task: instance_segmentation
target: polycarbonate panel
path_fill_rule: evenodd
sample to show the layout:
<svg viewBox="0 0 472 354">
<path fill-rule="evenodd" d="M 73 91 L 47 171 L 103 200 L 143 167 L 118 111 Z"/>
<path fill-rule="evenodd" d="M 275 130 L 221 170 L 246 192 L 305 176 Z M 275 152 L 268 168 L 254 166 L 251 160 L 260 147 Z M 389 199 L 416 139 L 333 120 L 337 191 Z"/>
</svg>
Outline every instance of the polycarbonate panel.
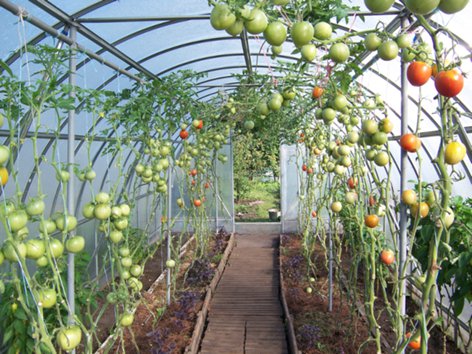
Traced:
<svg viewBox="0 0 472 354">
<path fill-rule="evenodd" d="M 78 1 L 60 0 L 49 0 L 49 2 L 50 2 L 63 11 L 67 13 L 72 14 L 77 12 L 87 7 L 96 3 L 97 3 L 97 0 L 82 0 Z"/>
<path fill-rule="evenodd" d="M 208 14 L 211 10 L 208 6 L 207 1 L 182 0 L 176 1 L 154 0 L 140 0 L 138 7 L 135 0 L 121 0 L 119 1 L 115 1 L 94 11 L 86 16 L 88 18 L 92 18 L 103 17 L 107 18 L 120 17 L 151 17 L 149 16 L 160 17 L 179 16 L 188 15 L 197 15 Z"/>
<path fill-rule="evenodd" d="M 216 171 L 219 194 L 218 204 L 218 227 L 224 226 L 227 231 L 232 231 L 233 224 L 234 208 L 233 171 L 231 164 L 231 154 L 232 152 L 231 145 L 223 145 L 221 150 L 217 153 L 226 155 L 229 158 L 225 164 L 217 160 L 216 167 Z"/>
<path fill-rule="evenodd" d="M 42 32 L 42 31 L 37 28 L 18 16 L 16 16 L 3 8 L 0 12 L 0 37 L 2 45 L 0 47 L 0 59 L 5 60 L 14 51 Z M 46 23 L 52 25 L 59 22 L 52 17 L 26 0 L 14 0 L 13 3 L 25 9 L 26 13 L 36 17 Z"/>
<path fill-rule="evenodd" d="M 302 156 L 297 154 L 297 145 L 282 145 L 280 148 L 280 158 L 281 202 L 281 232 L 285 233 L 290 232 L 295 232 L 298 230 L 299 192 L 300 185 L 298 172 L 299 170 L 298 165 L 302 165 Z"/>
</svg>

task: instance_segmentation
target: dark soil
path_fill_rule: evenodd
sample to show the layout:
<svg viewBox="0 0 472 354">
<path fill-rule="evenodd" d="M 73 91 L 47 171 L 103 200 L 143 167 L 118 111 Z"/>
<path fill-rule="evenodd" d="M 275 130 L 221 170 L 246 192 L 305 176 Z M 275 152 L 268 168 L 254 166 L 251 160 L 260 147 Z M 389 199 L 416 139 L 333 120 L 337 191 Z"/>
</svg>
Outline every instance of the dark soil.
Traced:
<svg viewBox="0 0 472 354">
<path fill-rule="evenodd" d="M 315 281 L 310 283 L 308 276 L 308 267 L 303 253 L 301 237 L 297 236 L 285 236 L 282 238 L 281 251 L 282 273 L 284 277 L 287 303 L 294 320 L 294 327 L 297 339 L 298 347 L 304 354 L 328 354 L 333 353 L 354 354 L 358 353 L 358 348 L 363 348 L 359 352 L 368 354 L 376 352 L 375 345 L 372 341 L 368 342 L 369 336 L 369 327 L 360 314 L 349 303 L 346 293 L 339 284 L 335 281 L 333 295 L 333 311 L 328 313 L 328 272 L 325 259 L 325 252 L 320 245 L 316 247 L 313 258 L 314 267 L 316 270 Z M 436 327 L 431 333 L 428 348 L 428 353 L 439 354 L 457 354 L 461 353 L 450 340 L 445 341 L 444 336 Z M 389 327 L 387 318 L 384 314 L 379 320 L 382 330 L 382 336 L 387 342 L 392 343 L 394 337 Z M 349 264 L 348 251 L 343 258 L 343 272 L 345 275 Z M 416 305 L 409 299 L 408 308 L 413 312 Z M 358 293 L 362 294 L 363 286 L 360 282 Z M 305 290 L 309 287 L 313 289 L 311 295 Z M 386 354 L 392 351 L 387 348 L 382 348 Z M 382 308 L 380 299 L 377 308 Z M 407 349 L 406 353 L 415 351 Z M 443 350 L 445 343 L 447 349 Z"/>
</svg>

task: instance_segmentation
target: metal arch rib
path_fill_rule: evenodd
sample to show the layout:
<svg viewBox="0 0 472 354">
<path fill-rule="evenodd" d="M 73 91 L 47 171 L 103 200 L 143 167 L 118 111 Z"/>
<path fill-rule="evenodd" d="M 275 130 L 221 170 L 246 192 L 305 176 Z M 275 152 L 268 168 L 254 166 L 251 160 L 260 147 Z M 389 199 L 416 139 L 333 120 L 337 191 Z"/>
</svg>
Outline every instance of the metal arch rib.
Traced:
<svg viewBox="0 0 472 354">
<path fill-rule="evenodd" d="M 112 2 L 117 0 L 102 0 L 101 2 L 89 6 L 71 15 L 74 18 L 78 17 L 93 11 Z M 46 32 L 41 32 L 41 33 L 29 41 L 27 45 L 35 45 L 41 42 L 47 36 Z M 20 51 L 16 49 L 5 61 L 5 63 L 10 66 L 13 63 L 20 57 Z M 63 22 L 59 22 L 51 26 L 53 29 L 58 30 L 64 26 Z M 0 73 L 4 70 L 0 67 Z"/>
<path fill-rule="evenodd" d="M 67 14 L 52 4 L 44 0 L 29 0 L 34 4 L 52 16 L 65 23 L 75 27 L 79 33 L 104 49 L 119 59 L 150 78 L 157 79 L 157 77 L 130 57 L 86 27 L 76 21 Z"/>
</svg>

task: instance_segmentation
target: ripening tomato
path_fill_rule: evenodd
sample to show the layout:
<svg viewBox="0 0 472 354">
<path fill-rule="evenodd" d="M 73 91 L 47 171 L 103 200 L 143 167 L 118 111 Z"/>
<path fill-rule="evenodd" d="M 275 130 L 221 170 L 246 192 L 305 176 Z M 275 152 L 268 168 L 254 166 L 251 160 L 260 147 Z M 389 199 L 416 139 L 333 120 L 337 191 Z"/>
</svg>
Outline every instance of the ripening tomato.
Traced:
<svg viewBox="0 0 472 354">
<path fill-rule="evenodd" d="M 389 249 L 383 249 L 380 255 L 381 262 L 387 265 L 391 265 L 395 260 L 395 256 L 393 251 Z"/>
<path fill-rule="evenodd" d="M 452 142 L 448 143 L 445 149 L 445 160 L 447 164 L 454 165 L 462 161 L 465 157 L 466 153 L 466 148 L 461 142 L 455 141 Z"/>
<path fill-rule="evenodd" d="M 427 203 L 426 202 L 422 202 L 420 203 L 416 203 L 410 206 L 410 211 L 412 216 L 416 218 L 416 217 L 420 216 L 420 218 L 423 218 L 427 216 L 429 212 L 429 207 Z"/>
<path fill-rule="evenodd" d="M 462 74 L 456 69 L 451 69 L 453 70 L 442 71 L 437 74 L 435 80 L 435 86 L 439 94 L 446 97 L 454 97 L 458 95 L 462 90 L 464 86 L 464 79 Z"/>
<path fill-rule="evenodd" d="M 315 218 L 316 218 L 317 214 L 317 212 L 313 210 L 311 213 L 312 217 Z"/>
<path fill-rule="evenodd" d="M 421 348 L 421 336 L 418 336 L 418 337 L 411 340 L 410 341 L 408 344 L 409 348 L 416 350 L 422 349 Z M 407 334 L 406 332 L 406 337 L 408 340 L 411 336 L 411 333 L 409 332 Z"/>
<path fill-rule="evenodd" d="M 196 169 L 192 169 L 190 172 L 191 176 L 193 176 L 193 177 L 197 175 L 197 173 L 198 173 Z"/>
<path fill-rule="evenodd" d="M 409 152 L 414 152 L 418 151 L 421 146 L 421 140 L 415 135 L 411 133 L 408 133 L 403 135 L 400 139 L 400 146 L 405 150 Z"/>
<path fill-rule="evenodd" d="M 358 179 L 354 177 L 350 177 L 347 182 L 348 183 L 348 187 L 351 189 L 355 189 L 358 184 Z"/>
<path fill-rule="evenodd" d="M 202 205 L 202 201 L 199 199 L 194 199 L 194 203 L 193 201 L 195 207 L 200 207 Z"/>
<path fill-rule="evenodd" d="M 403 191 L 402 196 L 402 200 L 404 204 L 409 205 L 411 206 L 417 202 L 417 195 L 415 191 L 410 189 L 411 190 L 407 190 Z"/>
<path fill-rule="evenodd" d="M 187 131 L 183 129 L 184 130 L 181 130 L 179 134 L 180 138 L 184 140 L 188 138 L 189 134 L 188 131 Z"/>
<path fill-rule="evenodd" d="M 321 97 L 323 95 L 324 89 L 318 86 L 315 86 L 313 89 L 312 93 L 312 97 L 315 99 L 317 99 Z"/>
<path fill-rule="evenodd" d="M 307 169 L 307 173 L 308 175 L 313 174 L 313 167 L 312 169 L 311 167 Z"/>
<path fill-rule="evenodd" d="M 9 177 L 9 175 L 8 170 L 4 167 L 0 167 L 0 184 L 3 186 L 5 186 L 8 181 Z"/>
<path fill-rule="evenodd" d="M 420 61 L 415 61 L 410 64 L 407 70 L 407 78 L 411 85 L 416 86 L 421 86 L 428 82 L 432 74 L 432 70 L 431 66 L 424 62 Z"/>
<path fill-rule="evenodd" d="M 375 228 L 379 223 L 379 218 L 378 216 L 374 214 L 369 214 L 371 215 L 366 215 L 364 221 L 365 221 L 365 225 L 370 228 Z"/>
<path fill-rule="evenodd" d="M 302 166 L 302 171 L 306 172 L 307 170 L 307 166 L 308 165 L 304 164 Z"/>
</svg>

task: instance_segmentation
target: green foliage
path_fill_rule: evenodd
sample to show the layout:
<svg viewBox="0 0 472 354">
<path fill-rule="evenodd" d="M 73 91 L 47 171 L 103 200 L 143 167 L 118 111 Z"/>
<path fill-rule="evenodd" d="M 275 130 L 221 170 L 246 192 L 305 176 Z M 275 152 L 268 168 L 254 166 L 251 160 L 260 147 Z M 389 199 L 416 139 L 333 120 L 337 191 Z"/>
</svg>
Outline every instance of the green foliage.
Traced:
<svg viewBox="0 0 472 354">
<path fill-rule="evenodd" d="M 451 207 L 455 214 L 455 220 L 453 225 L 449 228 L 450 236 L 450 241 L 440 240 L 439 246 L 438 261 L 441 267 L 438 276 L 437 283 L 440 288 L 445 285 L 452 286 L 453 292 L 452 298 L 454 311 L 457 316 L 462 312 L 464 306 L 465 300 L 472 301 L 472 210 L 472 199 L 463 200 L 463 197 L 456 197 L 452 199 Z M 416 234 L 415 244 L 413 250 L 413 254 L 419 261 L 424 272 L 428 266 L 428 252 L 430 243 L 437 235 L 437 228 L 434 222 L 431 218 L 424 218 L 421 222 Z"/>
</svg>

